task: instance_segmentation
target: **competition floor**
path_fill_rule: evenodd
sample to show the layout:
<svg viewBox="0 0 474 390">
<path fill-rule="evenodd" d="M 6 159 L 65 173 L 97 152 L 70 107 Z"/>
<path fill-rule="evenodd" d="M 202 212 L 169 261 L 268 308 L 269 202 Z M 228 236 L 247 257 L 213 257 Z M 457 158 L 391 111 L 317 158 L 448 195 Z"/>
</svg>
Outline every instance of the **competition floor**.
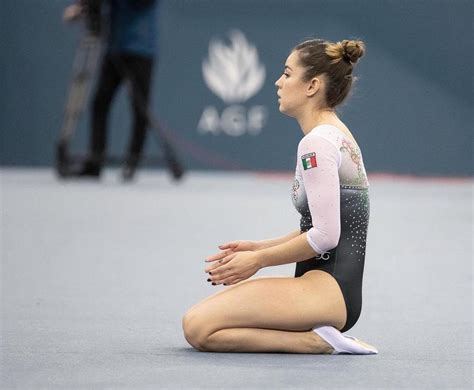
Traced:
<svg viewBox="0 0 474 390">
<path fill-rule="evenodd" d="M 197 352 L 188 345 L 182 335 L 181 320 L 183 314 L 192 304 L 223 287 L 208 285 L 204 271 L 204 256 L 216 252 L 216 245 L 227 240 L 240 238 L 261 239 L 282 234 L 298 227 L 298 217 L 292 207 L 289 192 L 292 178 L 239 174 L 192 173 L 181 183 L 175 186 L 165 172 L 140 172 L 136 184 L 126 185 L 118 180 L 118 171 L 109 169 L 100 183 L 89 181 L 59 182 L 50 170 L 2 169 L 1 173 L 1 265 L 2 285 L 1 326 L 2 388 L 32 389 L 71 388 L 99 389 L 110 388 L 148 389 L 240 388 L 244 389 L 315 388 L 472 389 L 472 182 L 374 178 L 371 182 L 371 217 L 365 275 L 363 312 L 357 325 L 348 333 L 377 346 L 380 352 L 378 356 L 332 356 L 273 354 L 230 354 Z M 293 275 L 294 264 L 261 270 L 258 275 Z"/>
</svg>

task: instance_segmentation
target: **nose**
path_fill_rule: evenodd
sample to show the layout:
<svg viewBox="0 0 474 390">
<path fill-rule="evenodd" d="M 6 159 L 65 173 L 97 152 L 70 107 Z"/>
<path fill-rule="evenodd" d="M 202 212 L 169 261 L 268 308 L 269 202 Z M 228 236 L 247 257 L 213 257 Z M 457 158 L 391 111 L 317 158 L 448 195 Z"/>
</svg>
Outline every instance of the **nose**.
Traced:
<svg viewBox="0 0 474 390">
<path fill-rule="evenodd" d="M 276 80 L 274 85 L 279 89 L 280 88 L 280 84 L 279 84 L 282 77 L 281 75 L 280 78 Z"/>
</svg>

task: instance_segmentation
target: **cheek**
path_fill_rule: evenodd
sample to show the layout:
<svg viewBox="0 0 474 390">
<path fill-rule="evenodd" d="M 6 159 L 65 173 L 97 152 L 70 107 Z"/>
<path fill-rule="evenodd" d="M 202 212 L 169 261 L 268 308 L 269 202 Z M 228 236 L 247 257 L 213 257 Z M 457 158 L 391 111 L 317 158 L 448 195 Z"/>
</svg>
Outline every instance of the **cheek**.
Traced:
<svg viewBox="0 0 474 390">
<path fill-rule="evenodd" d="M 298 91 L 294 84 L 290 81 L 287 81 L 284 86 L 284 96 L 290 99 L 294 99 L 297 97 L 298 93 Z"/>
<path fill-rule="evenodd" d="M 282 92 L 286 95 L 290 94 L 291 92 L 291 83 L 290 83 L 286 80 L 284 80 L 281 85 L 282 88 Z"/>
</svg>

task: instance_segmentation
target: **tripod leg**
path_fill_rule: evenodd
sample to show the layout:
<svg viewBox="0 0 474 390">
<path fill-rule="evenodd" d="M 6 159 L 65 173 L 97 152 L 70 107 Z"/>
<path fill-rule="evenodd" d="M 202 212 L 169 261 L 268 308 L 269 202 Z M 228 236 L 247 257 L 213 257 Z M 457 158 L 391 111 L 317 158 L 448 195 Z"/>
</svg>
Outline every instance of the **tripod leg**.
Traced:
<svg viewBox="0 0 474 390">
<path fill-rule="evenodd" d="M 184 169 L 182 165 L 177 158 L 175 153 L 175 149 L 171 145 L 169 141 L 163 132 L 159 124 L 155 121 L 151 122 L 149 116 L 149 129 L 152 130 L 162 148 L 164 156 L 165 161 L 172 174 L 172 175 L 175 180 L 180 180 L 184 173 Z"/>
<path fill-rule="evenodd" d="M 99 38 L 94 36 L 89 35 L 82 38 L 76 51 L 75 58 L 73 64 L 73 74 L 69 89 L 68 96 L 64 111 L 63 123 L 57 145 L 56 156 L 56 164 L 57 172 L 60 177 L 65 177 L 69 175 L 71 163 L 68 150 L 69 143 L 75 132 L 79 118 L 83 111 L 89 92 L 93 75 L 96 69 L 100 52 L 100 47 Z"/>
<path fill-rule="evenodd" d="M 184 175 L 184 168 L 176 156 L 176 153 L 169 140 L 164 133 L 159 123 L 154 120 L 147 107 L 147 100 L 143 92 L 140 88 L 133 88 L 133 84 L 139 86 L 136 76 L 121 57 L 117 55 L 114 58 L 114 63 L 118 71 L 127 81 L 126 83 L 132 100 L 136 99 L 136 107 L 146 119 L 147 126 L 147 130 L 152 131 L 163 151 L 165 162 L 175 180 L 179 180 Z"/>
</svg>

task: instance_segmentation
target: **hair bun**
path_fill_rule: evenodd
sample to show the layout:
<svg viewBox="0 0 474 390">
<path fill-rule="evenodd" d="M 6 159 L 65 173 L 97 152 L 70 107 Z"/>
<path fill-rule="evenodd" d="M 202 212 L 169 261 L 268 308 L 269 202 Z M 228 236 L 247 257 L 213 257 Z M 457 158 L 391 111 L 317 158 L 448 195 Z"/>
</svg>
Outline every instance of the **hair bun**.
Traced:
<svg viewBox="0 0 474 390">
<path fill-rule="evenodd" d="M 343 55 L 344 59 L 354 65 L 364 54 L 365 50 L 365 46 L 363 42 L 359 40 L 343 40 L 341 43 L 343 50 Z"/>
</svg>

